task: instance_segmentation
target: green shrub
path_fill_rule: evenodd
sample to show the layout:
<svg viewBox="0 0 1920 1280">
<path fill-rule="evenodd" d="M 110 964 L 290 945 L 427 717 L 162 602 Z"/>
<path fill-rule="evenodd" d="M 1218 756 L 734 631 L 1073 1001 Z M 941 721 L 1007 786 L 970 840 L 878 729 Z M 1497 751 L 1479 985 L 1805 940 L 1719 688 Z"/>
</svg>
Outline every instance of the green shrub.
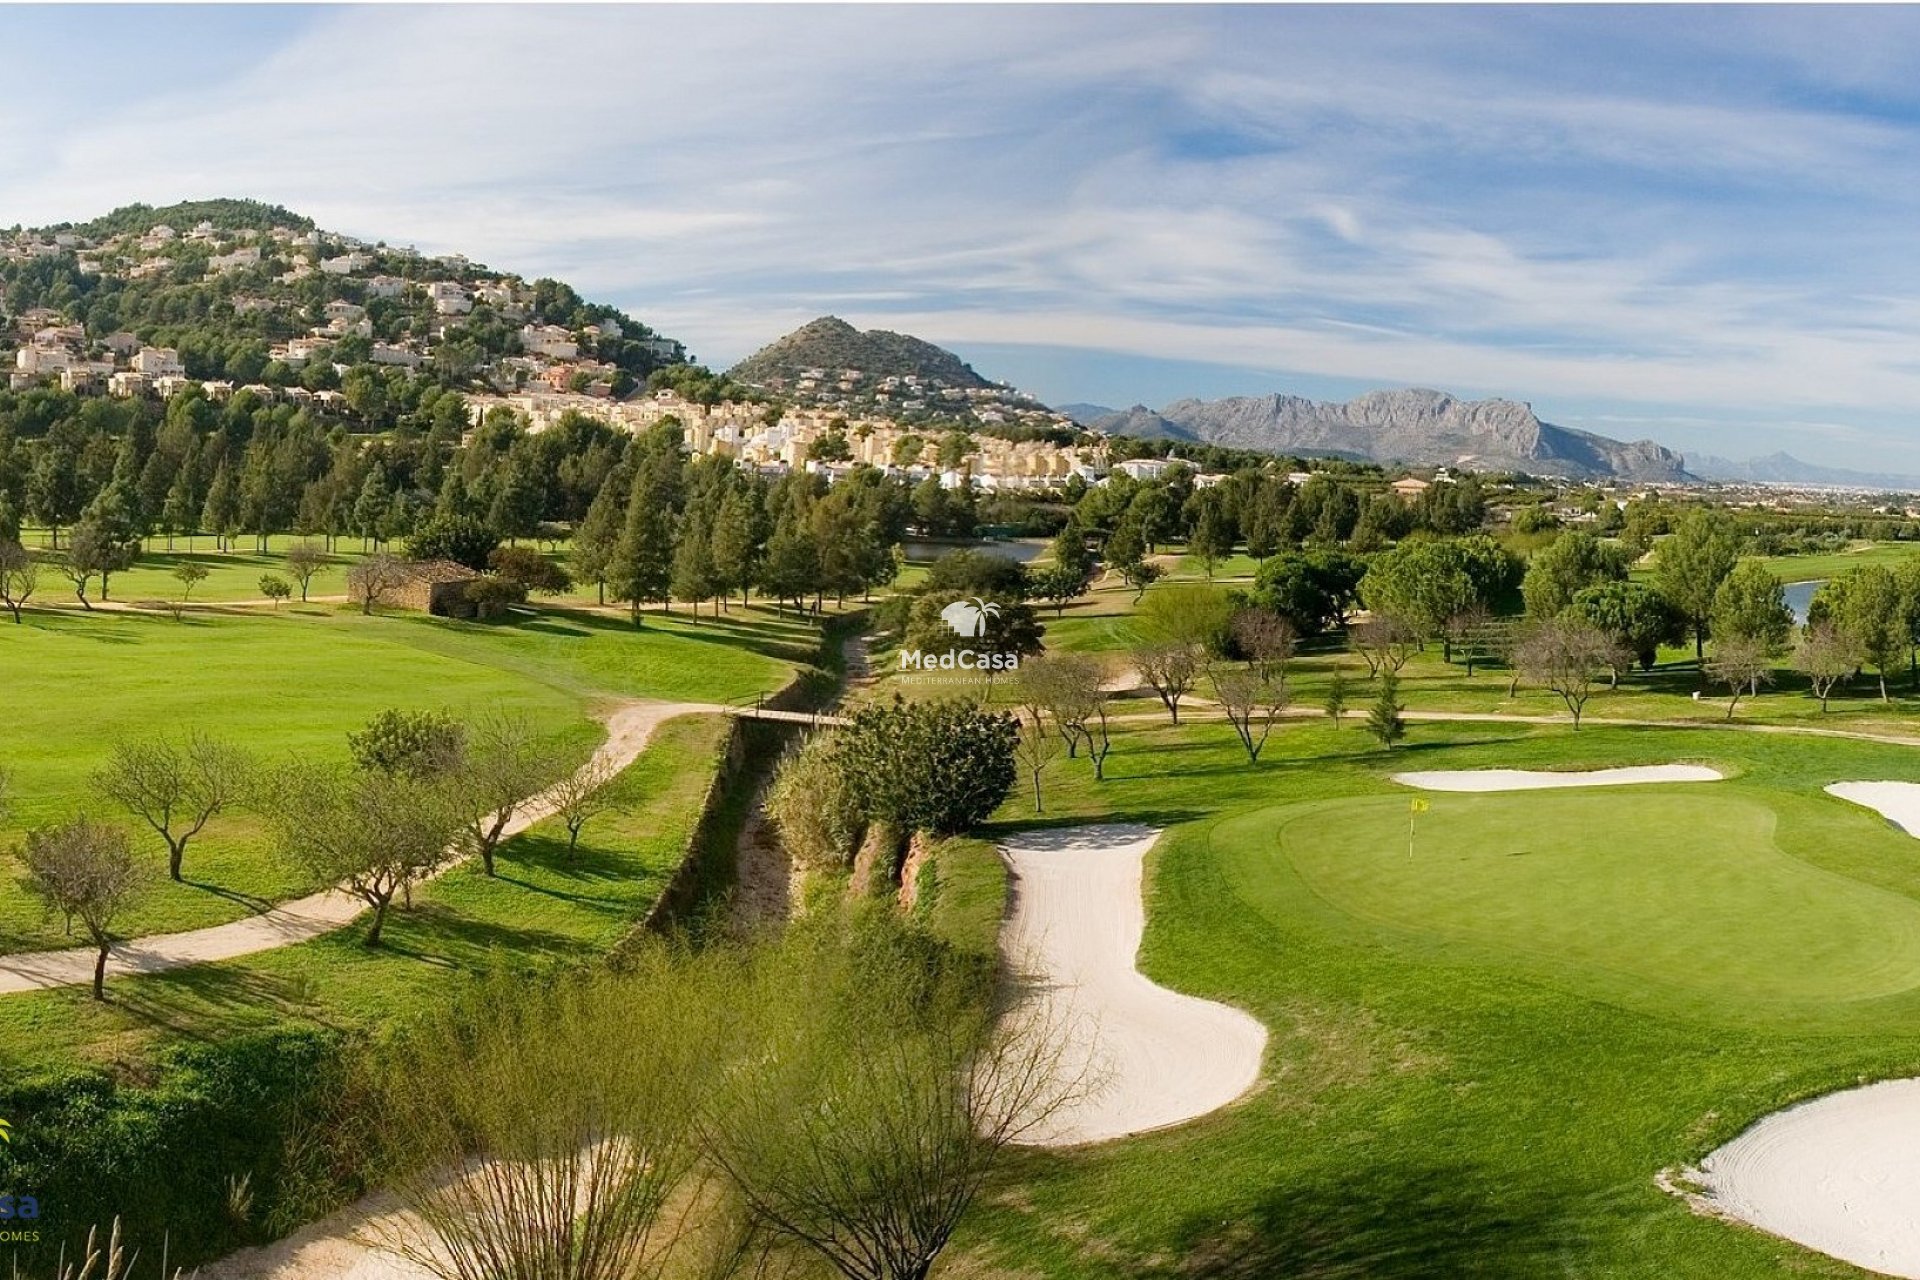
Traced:
<svg viewBox="0 0 1920 1280">
<path fill-rule="evenodd" d="M 20 1247 L 18 1261 L 30 1273 L 66 1245 L 70 1256 L 91 1226 L 121 1218 L 129 1248 L 158 1261 L 164 1248 L 171 1265 L 192 1266 L 248 1244 L 261 1243 L 359 1193 L 370 1154 L 362 1143 L 338 1141 L 356 1127 L 340 1125 L 359 1044 L 335 1032 L 288 1028 L 166 1050 L 157 1058 L 150 1082 L 124 1083 L 102 1070 L 74 1071 L 0 1089 L 0 1113 L 12 1123 L 13 1141 L 0 1146 L 0 1188 L 37 1197 L 42 1208 L 39 1245 Z M 295 1134 L 311 1135 L 304 1145 L 288 1141 Z"/>
</svg>

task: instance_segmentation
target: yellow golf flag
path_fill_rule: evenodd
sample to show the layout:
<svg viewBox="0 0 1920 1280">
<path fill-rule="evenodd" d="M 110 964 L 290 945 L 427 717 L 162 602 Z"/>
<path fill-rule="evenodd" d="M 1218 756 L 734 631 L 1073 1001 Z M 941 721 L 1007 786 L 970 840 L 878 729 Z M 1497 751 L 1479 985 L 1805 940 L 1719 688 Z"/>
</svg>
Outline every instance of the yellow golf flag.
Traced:
<svg viewBox="0 0 1920 1280">
<path fill-rule="evenodd" d="M 1423 798 L 1416 797 L 1411 800 L 1411 812 L 1417 814 L 1429 811 L 1429 802 Z"/>
</svg>

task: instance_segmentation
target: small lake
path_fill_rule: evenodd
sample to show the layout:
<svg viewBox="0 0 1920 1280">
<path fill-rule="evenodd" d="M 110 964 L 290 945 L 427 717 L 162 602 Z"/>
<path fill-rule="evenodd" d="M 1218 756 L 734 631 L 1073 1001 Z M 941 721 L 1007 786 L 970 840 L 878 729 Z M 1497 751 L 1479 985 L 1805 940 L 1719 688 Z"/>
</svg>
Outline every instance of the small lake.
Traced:
<svg viewBox="0 0 1920 1280">
<path fill-rule="evenodd" d="M 1826 584 L 1823 580 L 1789 583 L 1784 586 L 1785 602 L 1793 614 L 1796 624 L 1803 625 L 1807 622 L 1808 610 L 1813 597 L 1819 588 Z"/>
<path fill-rule="evenodd" d="M 1028 564 L 1048 551 L 1050 543 L 1044 539 L 956 541 L 939 541 L 908 539 L 901 544 L 908 559 L 915 562 L 931 561 L 949 552 L 965 549 L 975 550 Z"/>
</svg>

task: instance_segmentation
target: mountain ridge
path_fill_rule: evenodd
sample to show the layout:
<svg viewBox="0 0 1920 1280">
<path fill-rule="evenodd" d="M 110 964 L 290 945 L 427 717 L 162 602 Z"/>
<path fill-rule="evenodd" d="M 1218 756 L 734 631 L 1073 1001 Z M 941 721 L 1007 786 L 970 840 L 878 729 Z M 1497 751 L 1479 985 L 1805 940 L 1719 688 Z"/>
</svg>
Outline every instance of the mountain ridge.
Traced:
<svg viewBox="0 0 1920 1280">
<path fill-rule="evenodd" d="M 1920 492 L 1920 476 L 1895 473 L 1867 472 L 1808 463 L 1784 451 L 1777 451 L 1772 454 L 1743 461 L 1736 461 L 1712 455 L 1702 455 L 1689 459 L 1689 471 L 1710 482 L 1794 485 L 1854 489 L 1873 489 Z"/>
<path fill-rule="evenodd" d="M 1282 393 L 1211 400 L 1179 399 L 1152 411 L 1140 405 L 1099 420 L 1094 426 L 1110 433 L 1386 463 L 1462 466 L 1481 471 L 1512 470 L 1582 479 L 1683 482 L 1693 479 L 1681 454 L 1650 440 L 1627 442 L 1542 421 L 1526 403 L 1502 399 L 1470 401 L 1424 387 L 1374 391 L 1343 403 L 1318 402 Z"/>
</svg>

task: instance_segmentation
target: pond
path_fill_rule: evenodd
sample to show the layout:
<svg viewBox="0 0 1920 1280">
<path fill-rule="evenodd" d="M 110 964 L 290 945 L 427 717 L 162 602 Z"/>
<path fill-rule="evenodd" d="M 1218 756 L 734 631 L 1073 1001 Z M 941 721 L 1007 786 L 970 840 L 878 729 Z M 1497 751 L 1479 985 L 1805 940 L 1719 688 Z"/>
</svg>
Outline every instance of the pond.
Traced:
<svg viewBox="0 0 1920 1280">
<path fill-rule="evenodd" d="M 1823 580 L 1787 583 L 1784 588 L 1786 604 L 1793 613 L 1796 624 L 1803 625 L 1807 622 L 1808 610 L 1813 597 L 1819 588 L 1826 584 Z"/>
</svg>

